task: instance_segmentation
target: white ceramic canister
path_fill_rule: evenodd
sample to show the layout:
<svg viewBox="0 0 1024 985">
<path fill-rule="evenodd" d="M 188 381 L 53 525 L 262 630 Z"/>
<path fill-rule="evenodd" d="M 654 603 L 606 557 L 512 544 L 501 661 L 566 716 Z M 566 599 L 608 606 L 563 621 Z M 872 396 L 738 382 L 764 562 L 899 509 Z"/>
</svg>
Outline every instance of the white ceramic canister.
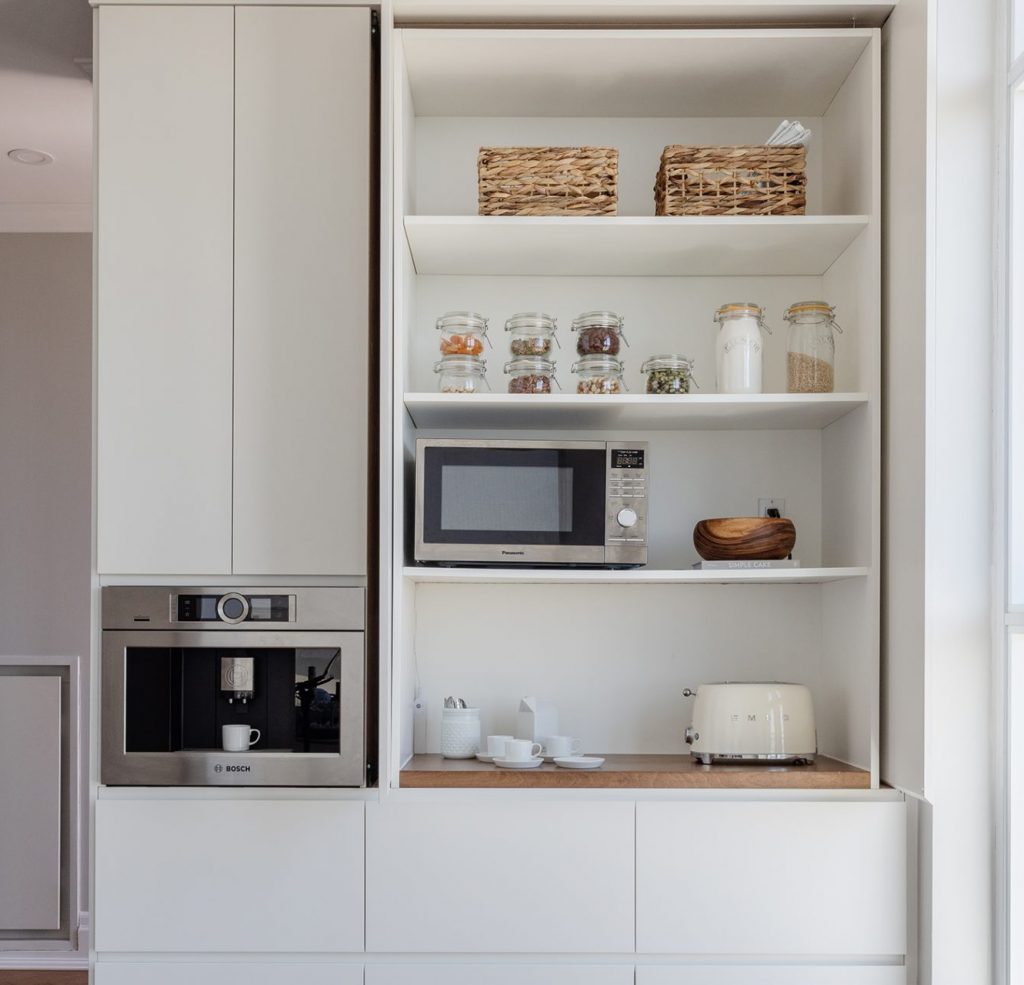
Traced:
<svg viewBox="0 0 1024 985">
<path fill-rule="evenodd" d="M 770 331 L 765 324 L 763 310 L 759 305 L 751 303 L 729 303 L 717 309 L 714 320 L 719 326 L 716 348 L 717 387 L 719 393 L 742 394 L 762 393 L 763 361 L 763 332 Z"/>
<path fill-rule="evenodd" d="M 480 749 L 481 731 L 480 708 L 446 708 L 442 710 L 441 733 L 441 753 L 444 758 L 459 759 L 473 758 Z"/>
</svg>

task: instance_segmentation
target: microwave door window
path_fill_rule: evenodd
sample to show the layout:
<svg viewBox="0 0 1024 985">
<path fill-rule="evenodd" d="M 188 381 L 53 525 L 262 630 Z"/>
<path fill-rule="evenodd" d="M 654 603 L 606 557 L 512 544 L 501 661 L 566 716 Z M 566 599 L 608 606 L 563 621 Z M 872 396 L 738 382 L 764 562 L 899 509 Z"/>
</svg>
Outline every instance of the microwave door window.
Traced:
<svg viewBox="0 0 1024 985">
<path fill-rule="evenodd" d="M 604 545 L 605 454 L 603 450 L 432 447 L 425 450 L 425 477 L 424 538 L 427 543 L 517 545 Z"/>
</svg>

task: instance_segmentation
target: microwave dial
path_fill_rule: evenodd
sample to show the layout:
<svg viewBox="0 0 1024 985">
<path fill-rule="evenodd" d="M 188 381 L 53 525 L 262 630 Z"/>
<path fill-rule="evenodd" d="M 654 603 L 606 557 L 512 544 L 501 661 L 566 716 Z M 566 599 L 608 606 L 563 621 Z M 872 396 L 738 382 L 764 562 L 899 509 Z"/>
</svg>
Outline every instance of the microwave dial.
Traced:
<svg viewBox="0 0 1024 985">
<path fill-rule="evenodd" d="M 626 507 L 619 510 L 616 516 L 617 523 L 622 527 L 627 529 L 634 526 L 638 521 L 638 514 L 632 508 Z"/>
<path fill-rule="evenodd" d="M 236 593 L 228 593 L 220 597 L 217 604 L 217 615 L 221 621 L 231 624 L 237 624 L 243 622 L 248 616 L 250 612 L 249 600 L 243 595 Z"/>
</svg>

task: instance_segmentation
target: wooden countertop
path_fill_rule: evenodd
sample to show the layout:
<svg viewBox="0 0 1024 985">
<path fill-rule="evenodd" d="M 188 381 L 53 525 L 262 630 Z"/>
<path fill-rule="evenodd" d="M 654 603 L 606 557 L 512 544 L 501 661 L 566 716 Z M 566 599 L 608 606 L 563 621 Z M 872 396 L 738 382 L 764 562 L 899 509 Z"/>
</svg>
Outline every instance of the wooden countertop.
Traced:
<svg viewBox="0 0 1024 985">
<path fill-rule="evenodd" d="M 867 789 L 870 785 L 870 772 L 820 755 L 811 765 L 723 764 L 703 766 L 687 755 L 607 755 L 604 765 L 594 770 L 572 770 L 545 763 L 535 769 L 517 770 L 502 768 L 475 760 L 454 760 L 432 754 L 415 756 L 400 772 L 400 787 L 405 788 L 587 788 L 824 789 Z"/>
</svg>

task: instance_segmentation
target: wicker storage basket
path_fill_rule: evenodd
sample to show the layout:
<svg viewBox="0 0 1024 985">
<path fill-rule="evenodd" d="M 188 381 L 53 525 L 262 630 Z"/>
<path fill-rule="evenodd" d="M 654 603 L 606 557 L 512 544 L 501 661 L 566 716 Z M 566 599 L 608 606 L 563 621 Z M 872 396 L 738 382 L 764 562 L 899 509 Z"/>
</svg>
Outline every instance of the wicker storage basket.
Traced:
<svg viewBox="0 0 1024 985">
<path fill-rule="evenodd" d="M 802 215 L 805 211 L 805 147 L 747 146 L 706 147 L 673 145 L 664 148 L 655 187 L 656 216 L 708 215 Z"/>
<path fill-rule="evenodd" d="M 574 215 L 615 215 L 617 207 L 618 151 L 612 148 L 586 147 L 495 147 L 480 149 L 478 156 L 479 196 L 479 215 L 543 216 Z"/>
</svg>

